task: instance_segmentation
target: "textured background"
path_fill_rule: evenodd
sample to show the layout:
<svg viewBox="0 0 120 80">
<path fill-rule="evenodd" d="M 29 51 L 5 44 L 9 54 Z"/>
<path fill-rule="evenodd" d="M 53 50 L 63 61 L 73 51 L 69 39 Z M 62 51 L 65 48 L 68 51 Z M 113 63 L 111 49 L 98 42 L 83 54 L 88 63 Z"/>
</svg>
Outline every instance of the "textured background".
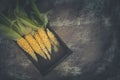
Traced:
<svg viewBox="0 0 120 80">
<path fill-rule="evenodd" d="M 120 32 L 119 29 L 120 23 L 119 25 L 120 17 L 120 1 L 118 0 L 38 0 L 37 3 L 42 11 L 44 12 L 48 11 L 49 13 L 49 24 L 51 27 L 59 36 L 73 52 L 73 54 L 68 57 L 61 63 L 56 67 L 47 75 L 46 76 L 42 76 L 32 63 L 27 58 L 24 54 L 23 52 L 14 42 L 6 40 L 0 40 L 0 80 L 120 80 L 120 64 L 119 60 L 120 56 L 120 46 L 119 44 L 120 40 L 119 36 Z M 11 2 L 10 0 L 2 0 L 0 3 L 0 11 L 2 11 L 9 7 L 9 2 Z M 12 1 L 13 4 L 15 2 L 13 1 Z"/>
</svg>

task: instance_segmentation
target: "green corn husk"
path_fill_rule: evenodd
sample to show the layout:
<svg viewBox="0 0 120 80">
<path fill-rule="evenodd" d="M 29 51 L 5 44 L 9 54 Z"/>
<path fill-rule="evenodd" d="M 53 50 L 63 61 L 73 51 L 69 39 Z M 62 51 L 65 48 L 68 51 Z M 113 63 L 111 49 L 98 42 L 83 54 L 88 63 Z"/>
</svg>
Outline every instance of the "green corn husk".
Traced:
<svg viewBox="0 0 120 80">
<path fill-rule="evenodd" d="M 2 14 L 1 15 L 2 17 L 0 18 L 4 19 L 4 23 L 3 24 L 11 28 L 20 34 L 21 34 L 20 29 L 21 28 L 16 25 L 16 20 L 13 20 L 6 16 Z"/>
<path fill-rule="evenodd" d="M 32 14 L 30 17 L 30 18 L 33 23 L 37 26 L 41 25 L 43 25 L 39 23 L 33 16 Z"/>
<path fill-rule="evenodd" d="M 30 33 L 30 31 L 31 31 L 29 27 L 25 27 L 26 23 L 25 25 L 22 24 L 20 20 L 18 20 L 18 17 L 22 17 L 25 21 L 30 21 L 30 19 L 27 19 L 27 15 L 24 10 L 20 9 L 18 3 L 14 11 L 14 17 L 13 15 L 14 19 L 13 20 L 6 16 L 2 14 L 1 15 L 0 20 L 1 18 L 2 23 L 5 23 L 3 24 L 9 27 L 10 27 L 17 32 L 22 36 L 28 33 Z M 32 22 L 33 21 L 29 22 L 32 23 Z M 2 21 L 2 19 L 3 19 L 3 20 Z"/>
<path fill-rule="evenodd" d="M 19 28 L 18 29 L 17 32 L 19 32 L 22 36 L 31 32 L 31 28 L 34 28 L 35 30 L 36 25 L 35 27 L 35 23 L 34 25 L 33 22 L 29 19 L 27 14 L 24 10 L 20 8 L 19 3 L 19 1 L 17 0 L 16 9 L 15 7 L 14 14 L 16 19 L 16 23 L 15 27 Z"/>
<path fill-rule="evenodd" d="M 14 24 L 15 21 L 10 18 L 11 17 L 5 16 L 5 15 L 1 13 L 0 15 L 0 19 L 1 23 L 7 26 L 12 26 L 10 25 Z"/>
<path fill-rule="evenodd" d="M 34 12 L 34 13 L 36 16 L 37 17 L 38 17 L 40 21 L 41 21 L 43 26 L 46 27 L 47 23 L 48 23 L 48 19 L 47 14 L 44 13 L 44 14 L 40 12 L 38 8 L 33 1 L 34 0 L 31 0 L 32 8 Z"/>
<path fill-rule="evenodd" d="M 20 38 L 22 37 L 15 31 L 9 27 L 8 27 L 4 25 L 0 24 L 0 36 L 1 36 L 8 39 L 15 40 L 15 41 Z"/>
<path fill-rule="evenodd" d="M 0 22 L 4 25 L 0 25 L 1 26 L 0 29 L 1 36 L 5 35 L 5 37 L 16 40 L 18 35 L 21 36 L 23 36 L 29 33 L 36 33 L 33 31 L 36 31 L 40 28 L 38 27 L 43 27 L 45 28 L 48 22 L 48 19 L 46 14 L 40 13 L 39 9 L 37 7 L 33 1 L 32 4 L 32 8 L 34 12 L 32 12 L 36 15 L 31 15 L 30 18 L 29 18 L 27 13 L 22 9 L 19 7 L 19 3 L 17 2 L 16 8 L 13 10 L 14 12 L 11 17 L 6 16 L 2 14 L 0 14 Z M 41 22 L 38 21 L 40 20 Z M 13 33 L 13 37 L 12 35 Z M 14 35 L 15 33 L 15 37 Z"/>
<path fill-rule="evenodd" d="M 28 27 L 27 27 L 18 21 L 17 22 L 18 27 L 17 25 L 18 28 L 19 26 L 19 31 L 20 31 L 22 36 L 23 36 L 32 32 L 33 31 L 32 28 Z"/>
<path fill-rule="evenodd" d="M 37 26 L 30 21 L 30 19 L 25 18 L 21 18 L 19 17 L 18 19 L 20 23 L 24 24 L 24 25 L 34 29 L 35 30 L 39 29 L 38 28 Z"/>
<path fill-rule="evenodd" d="M 3 21 L 2 23 L 7 26 L 19 33 L 21 35 L 22 34 L 21 29 L 23 27 L 18 27 L 16 24 L 16 20 L 13 20 L 6 16 L 2 14 L 1 15 L 2 20 L 3 18 L 2 22 Z"/>
</svg>

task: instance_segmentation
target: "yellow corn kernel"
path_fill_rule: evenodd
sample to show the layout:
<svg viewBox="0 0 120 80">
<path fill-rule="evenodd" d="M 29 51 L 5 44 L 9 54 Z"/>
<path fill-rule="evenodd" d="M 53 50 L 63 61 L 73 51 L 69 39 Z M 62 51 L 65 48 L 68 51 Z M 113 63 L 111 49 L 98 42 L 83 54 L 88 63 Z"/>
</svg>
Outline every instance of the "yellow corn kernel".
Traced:
<svg viewBox="0 0 120 80">
<path fill-rule="evenodd" d="M 25 34 L 25 38 L 28 42 L 34 51 L 38 54 L 45 59 L 47 59 L 46 55 L 44 53 L 37 42 L 31 34 L 27 34 L 26 36 Z"/>
<path fill-rule="evenodd" d="M 43 42 L 41 38 L 37 32 L 34 36 L 36 40 L 39 44 L 41 48 L 48 58 L 50 61 L 51 57 Z"/>
<path fill-rule="evenodd" d="M 38 31 L 39 35 L 44 43 L 49 52 L 51 53 L 52 46 L 48 37 L 44 29 L 43 28 L 39 28 Z"/>
<path fill-rule="evenodd" d="M 17 44 L 25 51 L 36 61 L 38 61 L 37 57 L 33 50 L 29 44 L 25 39 L 21 37 L 21 38 L 17 40 Z"/>
</svg>

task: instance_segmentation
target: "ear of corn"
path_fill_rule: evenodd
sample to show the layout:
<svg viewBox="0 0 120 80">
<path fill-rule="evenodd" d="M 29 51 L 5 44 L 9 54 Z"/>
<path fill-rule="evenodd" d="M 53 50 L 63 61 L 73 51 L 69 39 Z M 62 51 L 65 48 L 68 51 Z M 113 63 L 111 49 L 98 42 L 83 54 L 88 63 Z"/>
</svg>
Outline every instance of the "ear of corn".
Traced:
<svg viewBox="0 0 120 80">
<path fill-rule="evenodd" d="M 25 38 L 28 42 L 34 51 L 38 54 L 45 59 L 47 59 L 46 55 L 44 53 L 37 42 L 36 41 L 31 34 L 27 34 L 29 35 L 25 35 Z"/>
<path fill-rule="evenodd" d="M 36 40 L 39 44 L 41 48 L 44 52 L 49 60 L 51 59 L 51 57 L 43 42 L 41 37 L 40 37 L 38 33 L 37 32 L 34 36 Z"/>
<path fill-rule="evenodd" d="M 29 44 L 24 38 L 21 38 L 17 40 L 17 44 L 25 51 L 36 61 L 38 61 L 37 57 L 33 50 Z"/>
<path fill-rule="evenodd" d="M 43 28 L 39 28 L 38 31 L 39 34 L 41 38 L 42 36 L 42 40 L 44 43 L 50 54 L 51 52 L 52 47 L 49 39 L 44 29 Z"/>
<path fill-rule="evenodd" d="M 47 32 L 48 36 L 53 43 L 58 46 L 59 46 L 59 43 L 54 34 L 48 29 L 47 28 Z"/>
<path fill-rule="evenodd" d="M 47 34 L 51 42 L 51 43 L 53 46 L 55 52 L 58 52 L 58 49 L 59 43 L 53 33 L 48 29 L 47 30 Z"/>
</svg>

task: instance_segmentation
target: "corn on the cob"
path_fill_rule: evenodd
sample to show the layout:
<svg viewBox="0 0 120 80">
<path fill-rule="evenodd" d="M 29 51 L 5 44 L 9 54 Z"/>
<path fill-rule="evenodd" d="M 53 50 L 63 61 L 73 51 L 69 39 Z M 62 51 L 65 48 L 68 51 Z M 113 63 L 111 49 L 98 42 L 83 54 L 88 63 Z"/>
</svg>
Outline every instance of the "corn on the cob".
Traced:
<svg viewBox="0 0 120 80">
<path fill-rule="evenodd" d="M 47 34 L 49 38 L 51 41 L 51 43 L 53 46 L 54 51 L 57 52 L 58 50 L 59 43 L 53 33 L 48 29 L 47 30 Z"/>
<path fill-rule="evenodd" d="M 51 52 L 52 46 L 48 37 L 44 29 L 43 28 L 39 28 L 38 31 L 40 37 L 42 37 L 42 40 L 44 43 L 50 54 Z"/>
<path fill-rule="evenodd" d="M 25 38 L 28 42 L 34 51 L 38 54 L 45 59 L 47 59 L 46 55 L 44 53 L 40 47 L 39 45 L 31 34 L 27 34 L 29 35 L 25 35 Z"/>
<path fill-rule="evenodd" d="M 58 40 L 56 38 L 52 32 L 47 28 L 47 32 L 48 36 L 53 43 L 58 46 L 59 44 Z"/>
<path fill-rule="evenodd" d="M 41 38 L 37 32 L 34 36 L 36 40 L 39 44 L 41 48 L 48 58 L 50 61 L 51 57 L 43 42 Z"/>
<path fill-rule="evenodd" d="M 21 36 L 21 38 L 17 40 L 17 44 L 25 51 L 36 61 L 38 61 L 37 57 L 33 50 L 30 46 L 28 42 L 23 38 Z"/>
</svg>

